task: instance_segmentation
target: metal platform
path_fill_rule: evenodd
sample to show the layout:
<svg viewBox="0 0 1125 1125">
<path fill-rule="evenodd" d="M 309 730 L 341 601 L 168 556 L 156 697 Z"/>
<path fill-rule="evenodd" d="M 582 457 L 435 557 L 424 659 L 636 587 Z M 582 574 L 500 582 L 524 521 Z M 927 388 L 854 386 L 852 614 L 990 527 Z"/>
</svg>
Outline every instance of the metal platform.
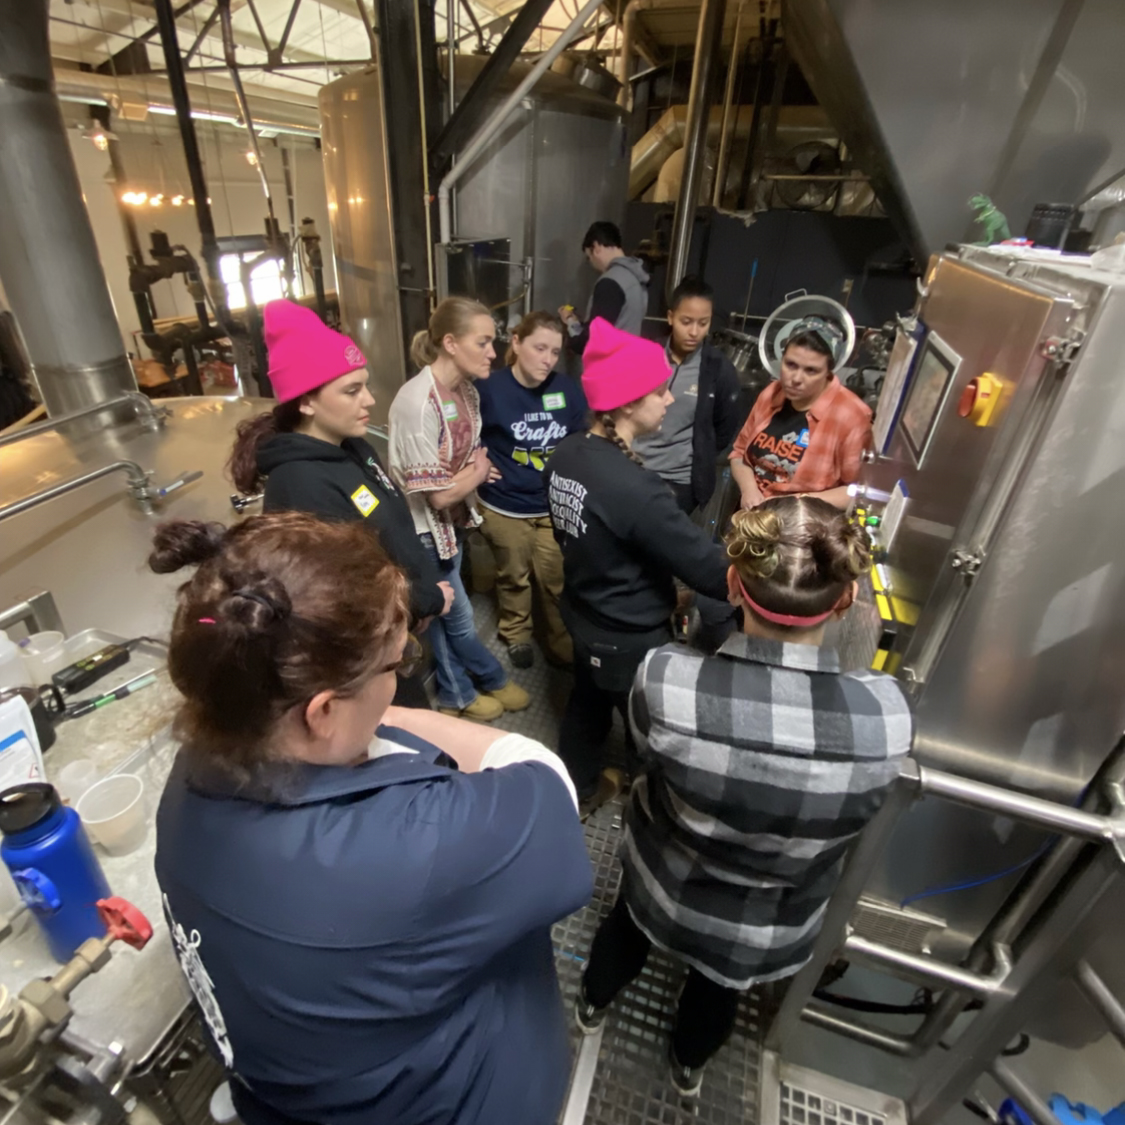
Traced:
<svg viewBox="0 0 1125 1125">
<path fill-rule="evenodd" d="M 741 1005 L 734 1035 L 708 1066 L 699 1098 L 682 1099 L 669 1082 L 666 1055 L 676 1001 L 685 970 L 671 958 L 654 950 L 642 975 L 616 1000 L 601 1034 L 587 1038 L 570 1025 L 575 1054 L 570 1093 L 559 1123 L 565 1125 L 754 1125 L 758 1120 L 760 1041 L 756 998 L 748 996 Z M 586 956 L 599 923 L 614 903 L 621 873 L 616 856 L 621 830 L 622 805 L 618 802 L 600 809 L 586 825 L 585 834 L 595 872 L 595 889 L 590 905 L 556 925 L 553 934 L 559 978 L 568 1012 L 571 1008 Z M 513 671 L 513 680 L 528 690 L 533 700 L 527 711 L 504 715 L 496 725 L 531 736 L 556 750 L 558 725 L 571 685 L 571 676 L 548 666 L 537 649 L 533 668 Z M 492 595 L 473 596 L 478 635 L 508 668 L 505 648 L 496 637 L 496 607 Z M 612 762 L 624 760 L 623 727 L 616 720 L 607 755 Z"/>
</svg>

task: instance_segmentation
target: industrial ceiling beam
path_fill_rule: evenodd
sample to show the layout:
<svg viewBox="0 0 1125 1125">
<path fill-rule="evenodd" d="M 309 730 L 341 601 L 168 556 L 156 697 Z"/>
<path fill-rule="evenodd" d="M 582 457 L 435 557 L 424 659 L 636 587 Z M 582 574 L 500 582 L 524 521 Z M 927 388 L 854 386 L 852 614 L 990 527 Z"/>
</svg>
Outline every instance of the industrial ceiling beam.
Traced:
<svg viewBox="0 0 1125 1125">
<path fill-rule="evenodd" d="M 504 36 L 430 148 L 429 156 L 432 169 L 441 169 L 458 148 L 471 138 L 481 123 L 487 104 L 555 0 L 527 0 L 516 15 Z"/>
<path fill-rule="evenodd" d="M 134 21 L 145 20 L 144 32 L 156 24 L 156 11 L 152 0 L 98 0 L 99 7 L 103 14 L 113 14 L 125 16 Z M 265 53 L 265 49 L 257 32 L 242 30 L 236 27 L 232 31 L 237 46 L 251 49 Z M 283 54 L 286 59 L 293 62 L 324 62 L 324 56 L 288 44 Z M 221 32 L 214 23 L 203 41 L 221 43 Z M 189 20 L 176 29 L 187 34 L 197 35 L 200 29 Z M 247 0 L 232 0 L 232 11 L 236 11 L 245 6 Z"/>
</svg>

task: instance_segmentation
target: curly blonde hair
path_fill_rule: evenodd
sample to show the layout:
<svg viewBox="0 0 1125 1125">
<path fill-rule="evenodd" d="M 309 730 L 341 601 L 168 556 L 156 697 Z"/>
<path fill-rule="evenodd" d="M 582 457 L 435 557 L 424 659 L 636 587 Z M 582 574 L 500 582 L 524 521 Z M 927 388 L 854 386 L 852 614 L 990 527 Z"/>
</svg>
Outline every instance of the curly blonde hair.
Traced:
<svg viewBox="0 0 1125 1125">
<path fill-rule="evenodd" d="M 831 610 L 851 583 L 871 566 L 870 549 L 865 532 L 839 509 L 819 498 L 786 496 L 769 499 L 757 508 L 736 512 L 724 543 L 747 593 L 755 602 L 773 613 L 810 618 Z"/>
</svg>

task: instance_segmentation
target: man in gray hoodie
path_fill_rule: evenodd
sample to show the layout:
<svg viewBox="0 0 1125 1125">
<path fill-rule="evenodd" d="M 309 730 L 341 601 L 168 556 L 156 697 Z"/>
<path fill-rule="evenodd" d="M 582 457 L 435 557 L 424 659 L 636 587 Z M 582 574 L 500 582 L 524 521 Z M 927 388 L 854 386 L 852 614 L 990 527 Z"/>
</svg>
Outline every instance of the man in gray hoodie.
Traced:
<svg viewBox="0 0 1125 1125">
<path fill-rule="evenodd" d="M 609 221 L 598 221 L 591 225 L 583 241 L 583 251 L 591 266 L 602 275 L 594 286 L 585 318 L 579 319 L 570 305 L 559 309 L 560 316 L 567 326 L 570 346 L 577 352 L 583 352 L 588 338 L 589 326 L 596 317 L 601 317 L 616 328 L 640 336 L 644 317 L 647 313 L 649 276 L 639 258 L 624 255 L 619 227 Z"/>
</svg>

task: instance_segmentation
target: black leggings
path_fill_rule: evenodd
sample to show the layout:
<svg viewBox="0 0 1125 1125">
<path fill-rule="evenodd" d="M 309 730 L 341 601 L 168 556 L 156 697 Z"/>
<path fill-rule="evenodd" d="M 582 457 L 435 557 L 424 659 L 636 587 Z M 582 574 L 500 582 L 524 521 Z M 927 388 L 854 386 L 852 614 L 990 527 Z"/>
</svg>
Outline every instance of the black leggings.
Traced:
<svg viewBox="0 0 1125 1125">
<path fill-rule="evenodd" d="M 690 968 L 680 997 L 672 1035 L 672 1044 L 677 1062 L 689 1068 L 700 1067 L 723 1046 L 733 1031 L 741 992 L 716 984 L 694 968 Z M 599 1009 L 608 1006 L 622 988 L 636 978 L 644 968 L 651 946 L 650 940 L 634 922 L 627 908 L 624 896 L 620 893 L 613 908 L 601 925 L 594 939 L 583 980 L 583 990 L 587 1001 Z"/>
</svg>

